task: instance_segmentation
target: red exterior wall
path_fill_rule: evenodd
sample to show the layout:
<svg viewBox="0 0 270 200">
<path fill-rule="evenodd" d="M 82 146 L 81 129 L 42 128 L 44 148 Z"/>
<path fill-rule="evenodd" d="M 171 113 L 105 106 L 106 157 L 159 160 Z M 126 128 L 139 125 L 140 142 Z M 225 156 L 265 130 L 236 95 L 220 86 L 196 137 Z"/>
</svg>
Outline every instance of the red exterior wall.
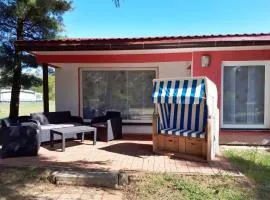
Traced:
<svg viewBox="0 0 270 200">
<path fill-rule="evenodd" d="M 164 62 L 185 61 L 191 61 L 192 59 L 192 53 L 190 52 L 185 52 L 183 53 L 166 53 L 144 54 L 119 54 L 97 55 L 38 55 L 36 56 L 37 60 L 37 62 L 41 64 L 42 63 L 135 63 L 156 62 Z"/>
<path fill-rule="evenodd" d="M 220 110 L 221 100 L 221 82 L 222 74 L 221 69 L 222 61 L 247 61 L 266 60 L 270 60 L 270 50 L 244 50 L 240 51 L 216 51 L 194 52 L 193 55 L 193 76 L 206 76 L 212 80 L 217 86 L 218 92 L 218 106 Z M 227 130 L 221 130 L 220 133 L 220 143 L 223 144 L 266 144 L 270 145 L 270 131 L 249 131 Z M 210 66 L 206 68 L 202 68 L 200 59 L 202 55 L 208 55 L 211 57 L 211 61 Z"/>
</svg>

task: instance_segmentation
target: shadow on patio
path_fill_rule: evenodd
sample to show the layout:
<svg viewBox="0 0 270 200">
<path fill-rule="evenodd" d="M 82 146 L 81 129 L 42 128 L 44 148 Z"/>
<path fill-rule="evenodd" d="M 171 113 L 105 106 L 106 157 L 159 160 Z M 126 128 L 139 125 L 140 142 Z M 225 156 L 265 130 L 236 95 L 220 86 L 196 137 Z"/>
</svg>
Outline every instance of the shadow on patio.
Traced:
<svg viewBox="0 0 270 200">
<path fill-rule="evenodd" d="M 42 167 L 40 168 L 47 167 L 61 169 L 67 169 L 86 170 L 91 169 L 91 171 L 108 171 L 112 168 L 110 168 L 111 162 L 110 160 L 90 161 L 84 160 L 64 161 L 60 161 L 55 159 L 52 159 L 48 157 L 43 155 L 40 155 L 36 157 L 28 157 L 12 158 L 0 159 L 0 163 L 2 166 L 21 167 L 19 166 L 38 167 Z"/>
<path fill-rule="evenodd" d="M 48 150 L 51 151 L 55 151 L 62 152 L 61 147 L 61 141 L 59 141 L 61 140 L 57 141 L 54 143 L 54 147 L 52 149 L 50 146 L 50 142 L 48 142 L 42 143 L 41 147 L 43 147 Z M 65 144 L 66 149 L 67 148 L 71 148 L 75 146 L 86 145 L 86 143 L 83 143 L 79 140 L 68 139 Z M 92 143 L 88 145 L 93 145 Z"/>
<path fill-rule="evenodd" d="M 20 168 L 10 167 L 12 168 L 6 167 L 8 168 L 2 168 L 0 172 L 0 199 L 13 200 L 36 199 L 36 194 L 42 195 L 43 192 L 51 189 L 55 186 L 42 179 L 46 173 L 46 169 L 28 168 Z"/>
<path fill-rule="evenodd" d="M 146 144 L 127 142 L 122 142 L 124 143 L 120 143 L 106 146 L 106 147 L 99 148 L 99 149 L 114 153 L 121 154 L 129 156 L 139 157 L 146 156 L 150 156 L 154 154 L 152 150 L 152 145 L 150 144 Z"/>
</svg>

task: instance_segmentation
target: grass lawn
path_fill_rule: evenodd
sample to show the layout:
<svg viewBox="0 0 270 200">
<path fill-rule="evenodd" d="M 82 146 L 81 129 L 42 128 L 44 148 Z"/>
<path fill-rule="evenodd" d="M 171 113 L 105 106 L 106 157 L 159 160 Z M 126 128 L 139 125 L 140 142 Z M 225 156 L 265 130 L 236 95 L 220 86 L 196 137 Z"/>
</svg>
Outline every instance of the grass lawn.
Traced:
<svg viewBox="0 0 270 200">
<path fill-rule="evenodd" d="M 257 150 L 255 149 L 249 150 L 229 149 L 231 150 L 226 150 L 225 149 L 224 154 L 232 163 L 235 166 L 253 182 L 255 186 L 258 199 L 270 199 L 270 151 L 268 150 Z"/>
<path fill-rule="evenodd" d="M 270 151 L 245 150 L 232 149 L 228 150 L 224 150 L 224 154 L 232 163 L 236 167 L 247 177 L 233 177 L 221 175 L 209 176 L 200 176 L 195 175 L 191 176 L 185 175 L 159 174 L 149 174 L 139 179 L 139 181 L 127 187 L 125 191 L 126 199 L 133 200 L 145 200 L 149 199 L 160 200 L 177 200 L 187 200 L 191 199 L 197 200 L 212 199 L 251 200 L 249 199 L 270 200 Z"/>
<path fill-rule="evenodd" d="M 133 200 L 146 200 L 150 199 L 157 200 L 213 200 L 219 199 L 230 200 L 241 200 L 256 199 L 253 190 L 246 179 L 242 177 L 232 177 L 219 175 L 213 176 L 196 176 L 164 174 L 150 174 L 145 176 L 139 181 L 135 184 L 127 187 L 125 194 L 126 199 Z"/>
<path fill-rule="evenodd" d="M 23 102 L 21 103 L 20 104 L 19 115 L 29 115 L 31 113 L 38 112 L 42 112 L 43 108 L 43 102 Z M 0 103 L 0 119 L 3 118 L 8 117 L 9 113 L 9 103 Z M 50 111 L 55 111 L 55 103 L 54 101 L 50 101 L 49 107 L 50 105 Z"/>
</svg>

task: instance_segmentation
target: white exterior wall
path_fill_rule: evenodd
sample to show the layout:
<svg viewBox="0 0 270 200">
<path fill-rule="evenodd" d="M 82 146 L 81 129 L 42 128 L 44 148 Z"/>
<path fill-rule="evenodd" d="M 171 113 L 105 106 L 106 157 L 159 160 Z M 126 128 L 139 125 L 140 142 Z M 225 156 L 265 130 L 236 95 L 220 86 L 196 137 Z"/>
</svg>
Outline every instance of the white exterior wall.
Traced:
<svg viewBox="0 0 270 200">
<path fill-rule="evenodd" d="M 130 68 L 134 69 L 138 68 L 142 70 L 144 68 L 152 68 L 157 70 L 157 78 L 165 78 L 186 77 L 190 76 L 190 68 L 191 62 L 162 62 L 158 63 L 123 63 L 119 64 L 115 63 L 97 64 L 93 63 L 85 64 L 78 63 L 74 63 L 52 64 L 61 67 L 56 69 L 56 111 L 70 110 L 73 115 L 79 115 L 79 86 L 80 82 L 79 77 L 80 70 L 89 68 L 93 69 L 104 68 L 111 68 L 109 69 L 118 68 Z M 123 126 L 123 133 L 151 133 L 151 126 L 143 126 L 130 125 L 126 126 Z"/>
</svg>

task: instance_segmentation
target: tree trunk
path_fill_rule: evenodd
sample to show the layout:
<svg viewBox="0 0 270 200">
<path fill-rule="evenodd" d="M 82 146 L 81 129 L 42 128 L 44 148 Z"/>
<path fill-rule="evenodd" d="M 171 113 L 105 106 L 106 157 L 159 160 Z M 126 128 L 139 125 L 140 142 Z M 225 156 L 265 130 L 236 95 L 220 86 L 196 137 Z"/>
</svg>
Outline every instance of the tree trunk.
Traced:
<svg viewBox="0 0 270 200">
<path fill-rule="evenodd" d="M 13 75 L 12 89 L 11 93 L 10 110 L 9 118 L 11 119 L 15 119 L 18 117 L 19 113 L 19 104 L 20 100 L 19 95 L 20 97 L 21 81 L 22 70 L 21 67 L 21 51 L 18 51 L 15 46 L 14 66 Z M 22 40 L 23 38 L 23 22 L 22 20 L 18 20 L 18 23 L 16 31 L 17 33 L 17 40 Z"/>
<path fill-rule="evenodd" d="M 15 64 L 15 65 L 13 73 L 13 78 L 11 95 L 10 108 L 10 113 L 9 117 L 10 119 L 14 119 L 18 117 L 19 113 L 19 104 L 20 100 L 19 98 L 21 86 L 21 72 L 22 74 L 21 67 L 21 62 L 19 56 L 20 58 L 20 52 L 16 51 L 15 56 L 15 60 L 14 58 Z"/>
<path fill-rule="evenodd" d="M 43 111 L 47 113 L 48 111 L 49 113 L 49 95 L 48 80 L 48 64 L 45 64 L 44 62 L 43 67 Z"/>
</svg>

